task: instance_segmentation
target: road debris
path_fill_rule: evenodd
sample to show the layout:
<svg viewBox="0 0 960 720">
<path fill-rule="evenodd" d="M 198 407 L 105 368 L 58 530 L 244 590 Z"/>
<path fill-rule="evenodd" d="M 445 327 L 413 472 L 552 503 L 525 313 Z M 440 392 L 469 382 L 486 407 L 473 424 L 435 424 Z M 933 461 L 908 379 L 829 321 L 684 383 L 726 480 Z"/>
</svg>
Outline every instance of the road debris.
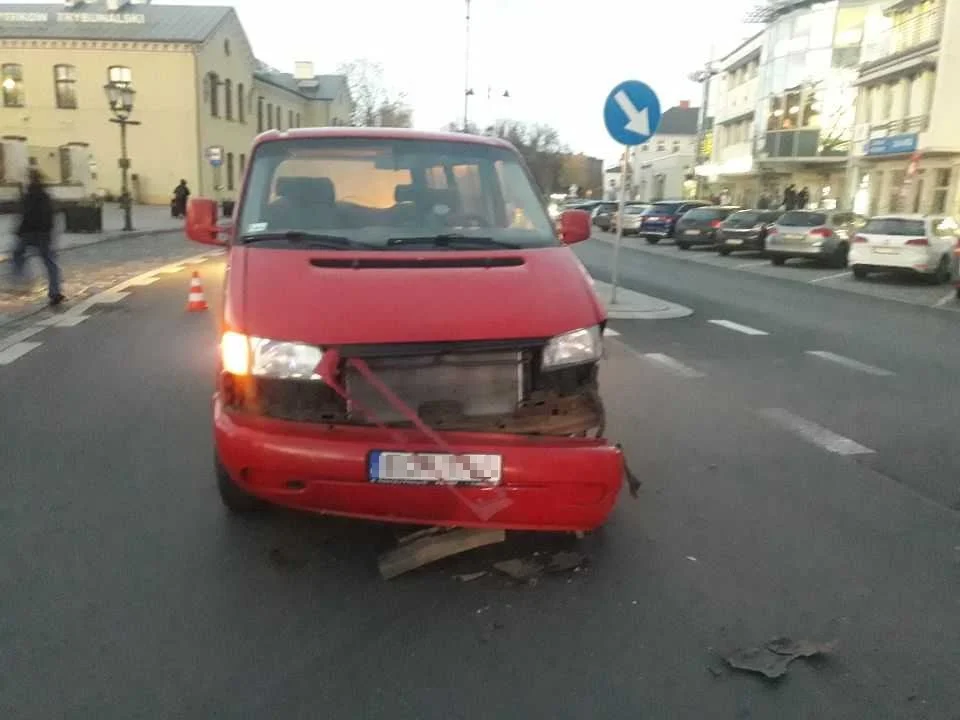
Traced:
<svg viewBox="0 0 960 720">
<path fill-rule="evenodd" d="M 470 529 L 457 528 L 426 531 L 421 531 L 412 539 L 408 537 L 401 540 L 397 547 L 382 554 L 379 559 L 379 569 L 382 577 L 389 580 L 402 574 L 447 557 L 492 544 L 504 542 L 507 534 L 502 530 Z"/>
<path fill-rule="evenodd" d="M 486 571 L 480 571 L 478 572 L 459 574 L 454 576 L 457 581 L 464 583 L 470 582 L 484 576 L 489 573 Z"/>
<path fill-rule="evenodd" d="M 781 636 L 770 641 L 760 648 L 751 648 L 738 650 L 726 658 L 727 664 L 732 668 L 761 674 L 770 679 L 778 679 L 785 674 L 790 663 L 797 658 L 808 658 L 832 652 L 837 648 L 837 642 L 820 643 L 803 640 L 795 641 Z"/>
<path fill-rule="evenodd" d="M 550 573 L 558 573 L 570 571 L 578 571 L 586 564 L 588 559 L 586 555 L 580 552 L 571 551 L 569 552 L 558 552 L 552 555 L 546 567 L 546 571 Z"/>
<path fill-rule="evenodd" d="M 690 555 L 686 556 L 686 559 L 692 562 L 698 562 L 698 560 L 695 556 L 691 556 Z"/>
<path fill-rule="evenodd" d="M 544 571 L 545 567 L 544 565 L 534 560 L 527 560 L 518 558 L 495 563 L 493 567 L 500 572 L 515 580 L 522 582 L 527 582 L 536 578 Z"/>
</svg>

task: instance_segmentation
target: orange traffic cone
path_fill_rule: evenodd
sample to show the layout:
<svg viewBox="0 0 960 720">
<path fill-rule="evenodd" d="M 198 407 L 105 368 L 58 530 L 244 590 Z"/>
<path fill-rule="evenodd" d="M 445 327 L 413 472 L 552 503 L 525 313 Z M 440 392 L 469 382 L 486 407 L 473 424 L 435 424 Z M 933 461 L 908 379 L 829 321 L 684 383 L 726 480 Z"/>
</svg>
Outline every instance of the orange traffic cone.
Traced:
<svg viewBox="0 0 960 720">
<path fill-rule="evenodd" d="M 204 311 L 208 309 L 198 272 L 194 270 L 191 282 L 189 295 L 188 296 L 187 311 L 192 312 Z"/>
</svg>

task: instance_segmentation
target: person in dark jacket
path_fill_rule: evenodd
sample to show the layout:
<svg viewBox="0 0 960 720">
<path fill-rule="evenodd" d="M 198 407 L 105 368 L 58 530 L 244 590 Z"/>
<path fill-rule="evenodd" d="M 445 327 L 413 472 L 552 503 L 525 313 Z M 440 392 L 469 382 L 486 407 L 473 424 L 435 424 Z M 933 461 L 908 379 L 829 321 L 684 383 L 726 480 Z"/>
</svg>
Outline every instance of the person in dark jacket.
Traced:
<svg viewBox="0 0 960 720">
<path fill-rule="evenodd" d="M 48 297 L 51 306 L 57 306 L 66 299 L 61 290 L 61 272 L 57 264 L 53 244 L 54 236 L 55 216 L 53 200 L 43 183 L 41 173 L 31 168 L 27 186 L 21 197 L 21 217 L 17 235 L 17 241 L 13 254 L 13 271 L 16 278 L 24 279 L 27 251 L 32 246 L 44 263 L 48 277 Z"/>
<path fill-rule="evenodd" d="M 810 193 L 809 188 L 805 186 L 798 194 L 797 199 L 797 205 L 798 209 L 806 209 L 810 199 Z"/>
<path fill-rule="evenodd" d="M 187 184 L 186 180 L 182 179 L 173 192 L 172 215 L 177 218 L 181 217 L 185 217 L 186 213 L 188 199 L 191 194 Z"/>
</svg>

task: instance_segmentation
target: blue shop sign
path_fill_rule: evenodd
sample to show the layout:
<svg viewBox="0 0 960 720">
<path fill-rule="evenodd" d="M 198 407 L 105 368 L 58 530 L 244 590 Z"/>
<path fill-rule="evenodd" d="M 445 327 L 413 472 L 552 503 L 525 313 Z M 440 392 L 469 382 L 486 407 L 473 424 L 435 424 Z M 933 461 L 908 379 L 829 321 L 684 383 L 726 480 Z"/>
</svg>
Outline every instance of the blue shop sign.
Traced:
<svg viewBox="0 0 960 720">
<path fill-rule="evenodd" d="M 871 139 L 866 143 L 865 155 L 884 155 L 893 154 L 912 153 L 916 151 L 918 147 L 918 133 L 909 133 Z"/>
</svg>

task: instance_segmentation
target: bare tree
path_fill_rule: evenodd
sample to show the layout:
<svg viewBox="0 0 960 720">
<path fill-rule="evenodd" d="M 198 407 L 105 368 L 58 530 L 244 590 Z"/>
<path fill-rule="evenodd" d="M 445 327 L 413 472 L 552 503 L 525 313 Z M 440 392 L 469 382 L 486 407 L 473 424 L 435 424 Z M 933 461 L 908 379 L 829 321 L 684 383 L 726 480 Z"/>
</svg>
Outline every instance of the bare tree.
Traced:
<svg viewBox="0 0 960 720">
<path fill-rule="evenodd" d="M 382 64 L 361 58 L 340 65 L 338 71 L 347 77 L 353 105 L 351 116 L 351 124 L 355 126 L 388 127 L 412 127 L 412 110 L 406 103 L 404 93 L 393 94 L 386 86 Z"/>
</svg>

